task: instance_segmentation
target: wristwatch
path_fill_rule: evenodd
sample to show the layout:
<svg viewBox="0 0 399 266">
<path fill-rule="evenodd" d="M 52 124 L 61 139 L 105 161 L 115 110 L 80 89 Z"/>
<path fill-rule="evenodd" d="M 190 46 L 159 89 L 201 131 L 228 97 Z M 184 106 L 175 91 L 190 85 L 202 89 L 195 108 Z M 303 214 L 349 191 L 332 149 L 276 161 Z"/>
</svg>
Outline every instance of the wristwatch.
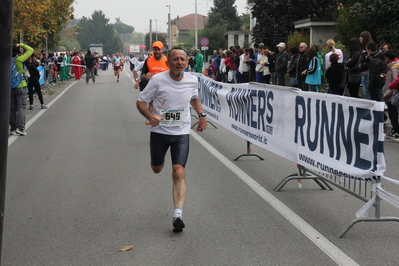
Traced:
<svg viewBox="0 0 399 266">
<path fill-rule="evenodd" d="M 139 81 L 138 77 L 137 79 L 136 77 L 135 81 Z"/>
<path fill-rule="evenodd" d="M 197 116 L 202 117 L 206 117 L 206 113 L 204 112 L 201 113 Z"/>
</svg>

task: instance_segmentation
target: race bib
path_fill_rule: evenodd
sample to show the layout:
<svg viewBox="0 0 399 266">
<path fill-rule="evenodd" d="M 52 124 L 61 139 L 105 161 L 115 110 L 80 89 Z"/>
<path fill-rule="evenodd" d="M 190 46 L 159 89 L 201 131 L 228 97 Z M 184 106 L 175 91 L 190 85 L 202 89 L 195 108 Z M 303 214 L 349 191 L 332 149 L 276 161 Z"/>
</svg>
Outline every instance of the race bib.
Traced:
<svg viewBox="0 0 399 266">
<path fill-rule="evenodd" d="M 164 119 L 160 121 L 160 125 L 167 126 L 167 127 L 180 126 L 184 123 L 186 116 L 186 109 L 184 108 L 180 108 L 176 109 L 161 109 L 160 114 L 160 116 Z"/>
</svg>

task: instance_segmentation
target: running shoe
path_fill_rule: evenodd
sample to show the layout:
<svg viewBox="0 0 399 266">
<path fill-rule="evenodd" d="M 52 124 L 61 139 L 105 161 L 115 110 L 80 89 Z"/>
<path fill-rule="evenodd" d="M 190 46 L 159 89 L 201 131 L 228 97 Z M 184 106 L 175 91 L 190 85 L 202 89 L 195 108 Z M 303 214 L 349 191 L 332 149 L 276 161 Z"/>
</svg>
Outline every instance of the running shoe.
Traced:
<svg viewBox="0 0 399 266">
<path fill-rule="evenodd" d="M 174 217 L 173 220 L 173 227 L 174 227 L 173 231 L 175 232 L 179 232 L 183 231 L 183 228 L 185 228 L 185 224 L 182 219 L 181 217 Z"/>
<path fill-rule="evenodd" d="M 43 104 L 41 107 L 41 109 L 47 109 L 48 107 L 47 106 Z"/>
<path fill-rule="evenodd" d="M 26 131 L 17 129 L 16 130 L 15 132 L 20 135 L 22 136 L 26 136 L 27 135 Z"/>
<path fill-rule="evenodd" d="M 10 130 L 10 135 L 18 135 L 20 134 L 16 133 L 16 130 L 12 130 L 11 132 Z"/>
<path fill-rule="evenodd" d="M 33 110 L 34 109 L 33 105 L 30 105 L 29 110 Z"/>
</svg>

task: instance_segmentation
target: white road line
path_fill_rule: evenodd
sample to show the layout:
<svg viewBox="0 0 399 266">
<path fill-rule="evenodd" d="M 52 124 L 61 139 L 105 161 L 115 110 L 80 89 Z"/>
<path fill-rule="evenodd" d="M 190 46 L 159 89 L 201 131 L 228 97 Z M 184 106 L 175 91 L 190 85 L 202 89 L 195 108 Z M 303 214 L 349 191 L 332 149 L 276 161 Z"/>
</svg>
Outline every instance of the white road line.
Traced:
<svg viewBox="0 0 399 266">
<path fill-rule="evenodd" d="M 27 129 L 38 119 L 45 113 L 48 109 L 41 109 L 37 114 L 26 123 L 25 129 Z M 74 85 L 79 81 L 75 81 L 65 89 L 53 100 L 49 103 L 48 102 L 47 106 L 49 108 L 65 93 Z M 14 135 L 13 135 L 9 137 L 8 142 L 8 147 L 20 136 Z"/>
<path fill-rule="evenodd" d="M 206 149 L 235 174 L 276 210 L 286 219 L 292 224 L 334 261 L 339 265 L 352 266 L 359 265 L 342 251 L 306 222 L 294 212 L 248 175 L 212 146 L 195 132 L 191 129 L 191 135 Z"/>
</svg>

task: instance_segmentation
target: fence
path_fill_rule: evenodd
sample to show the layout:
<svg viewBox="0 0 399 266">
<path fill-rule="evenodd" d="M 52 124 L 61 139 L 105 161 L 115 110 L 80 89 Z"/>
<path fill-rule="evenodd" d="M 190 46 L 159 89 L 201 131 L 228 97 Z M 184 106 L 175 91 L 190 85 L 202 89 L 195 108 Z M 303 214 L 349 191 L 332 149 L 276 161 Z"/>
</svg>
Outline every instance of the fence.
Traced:
<svg viewBox="0 0 399 266">
<path fill-rule="evenodd" d="M 263 84 L 252 83 L 240 84 L 228 84 L 217 82 L 205 76 L 199 75 L 199 94 L 201 102 L 207 117 L 247 141 L 247 153 L 239 155 L 235 160 L 243 156 L 258 156 L 250 152 L 250 145 L 254 144 L 298 164 L 298 173 L 292 174 L 283 179 L 274 190 L 279 191 L 290 180 L 312 179 L 323 189 L 333 190 L 333 185 L 365 202 L 364 207 L 356 213 L 356 217 L 337 237 L 343 237 L 354 224 L 361 222 L 374 222 L 399 221 L 398 217 L 381 217 L 381 200 L 385 200 L 395 207 L 399 209 L 399 197 L 383 189 L 381 185 L 381 179 L 399 185 L 399 181 L 384 177 L 385 168 L 383 122 L 384 103 L 323 93 L 305 92 L 293 88 Z M 375 210 L 374 217 L 368 217 L 369 212 L 373 206 Z"/>
<path fill-rule="evenodd" d="M 349 223 L 336 237 L 342 238 L 356 223 L 363 222 L 381 222 L 394 221 L 399 222 L 399 217 L 381 217 L 381 200 L 384 200 L 399 209 L 399 197 L 394 194 L 382 189 L 381 183 L 381 179 L 383 179 L 399 185 L 399 181 L 384 177 L 371 181 L 357 180 L 319 172 L 298 165 L 298 172 L 285 177 L 274 189 L 274 191 L 280 191 L 289 181 L 294 180 L 312 179 L 319 185 L 321 189 L 327 189 L 334 190 L 329 184 L 333 185 L 367 203 L 356 213 L 356 218 Z M 374 217 L 368 217 L 371 207 L 375 207 Z"/>
</svg>

